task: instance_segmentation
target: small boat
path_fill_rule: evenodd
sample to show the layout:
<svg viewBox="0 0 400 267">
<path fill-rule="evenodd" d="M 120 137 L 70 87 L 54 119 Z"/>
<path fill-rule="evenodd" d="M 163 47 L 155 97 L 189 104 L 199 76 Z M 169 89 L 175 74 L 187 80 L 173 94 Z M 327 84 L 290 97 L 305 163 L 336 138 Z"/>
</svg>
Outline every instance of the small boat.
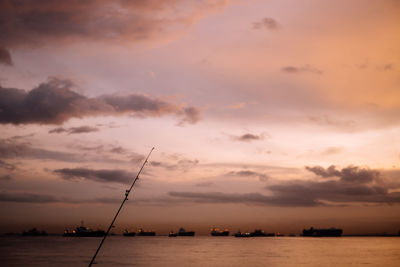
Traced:
<svg viewBox="0 0 400 267">
<path fill-rule="evenodd" d="M 194 236 L 195 234 L 195 232 L 193 231 L 187 231 L 183 228 L 180 228 L 178 232 L 178 236 Z"/>
<path fill-rule="evenodd" d="M 154 236 L 157 234 L 153 231 L 146 231 L 141 228 L 140 228 L 137 233 L 137 236 Z"/>
<path fill-rule="evenodd" d="M 49 235 L 44 231 L 41 231 L 41 232 L 36 229 L 37 228 L 33 228 L 28 231 L 26 231 L 22 232 L 22 236 L 45 236 Z"/>
<path fill-rule="evenodd" d="M 66 229 L 63 235 L 63 236 L 68 237 L 102 237 L 105 235 L 105 231 L 101 230 L 95 230 L 97 231 L 88 228 L 82 225 L 81 226 L 76 228 L 70 232 L 67 230 Z"/>
<path fill-rule="evenodd" d="M 243 233 L 239 231 L 233 235 L 236 237 L 251 237 L 253 236 L 252 233 L 247 233 L 249 232 Z"/>
<path fill-rule="evenodd" d="M 229 230 L 225 229 L 226 230 L 221 230 L 218 228 L 212 228 L 210 231 L 211 236 L 229 236 Z"/>
<path fill-rule="evenodd" d="M 136 233 L 134 232 L 129 232 L 126 228 L 124 232 L 123 231 L 123 236 L 132 237 L 136 235 Z"/>
<path fill-rule="evenodd" d="M 178 235 L 178 234 L 172 231 L 168 234 L 168 237 L 177 237 Z"/>
</svg>

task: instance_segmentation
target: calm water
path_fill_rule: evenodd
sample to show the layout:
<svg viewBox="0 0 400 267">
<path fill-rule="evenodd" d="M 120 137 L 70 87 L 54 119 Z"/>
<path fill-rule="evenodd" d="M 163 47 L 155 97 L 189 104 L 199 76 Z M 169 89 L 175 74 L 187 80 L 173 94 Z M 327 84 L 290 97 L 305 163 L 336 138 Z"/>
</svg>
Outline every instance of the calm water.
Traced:
<svg viewBox="0 0 400 267">
<path fill-rule="evenodd" d="M 400 266 L 400 237 L 379 238 L 371 237 L 316 238 L 284 237 L 245 238 L 223 237 L 179 237 L 175 238 L 161 237 L 128 237 L 112 236 L 107 239 L 97 258 L 95 266 L 190 266 L 304 266 Z M 99 238 L 34 237 L 33 237 L 0 237 L 0 266 L 86 266 L 100 242 Z"/>
</svg>

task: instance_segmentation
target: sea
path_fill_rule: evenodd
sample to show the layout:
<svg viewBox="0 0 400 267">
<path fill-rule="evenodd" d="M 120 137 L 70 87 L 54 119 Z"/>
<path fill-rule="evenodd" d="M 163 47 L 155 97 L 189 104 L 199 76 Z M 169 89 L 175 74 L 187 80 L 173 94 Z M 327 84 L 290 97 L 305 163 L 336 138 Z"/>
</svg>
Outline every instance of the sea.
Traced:
<svg viewBox="0 0 400 267">
<path fill-rule="evenodd" d="M 186 266 L 190 267 L 219 266 L 229 267 L 236 266 L 349 266 L 400 266 L 400 237 L 322 237 L 318 238 L 310 237 L 259 237 L 243 238 L 202 236 L 173 238 L 164 236 L 148 237 L 134 237 L 110 236 L 106 240 L 96 259 L 94 266 L 152 266 L 173 267 Z M 101 240 L 100 238 L 50 236 L 44 237 L 0 236 L 0 266 L 72 266 L 76 267 L 88 265 Z"/>
</svg>

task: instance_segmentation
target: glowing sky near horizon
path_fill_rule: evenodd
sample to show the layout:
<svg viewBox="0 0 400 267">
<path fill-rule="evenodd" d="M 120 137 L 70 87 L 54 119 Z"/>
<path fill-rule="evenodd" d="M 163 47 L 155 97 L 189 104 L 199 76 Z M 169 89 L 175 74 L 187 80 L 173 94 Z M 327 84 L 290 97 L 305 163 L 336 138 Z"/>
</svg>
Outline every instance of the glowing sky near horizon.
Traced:
<svg viewBox="0 0 400 267">
<path fill-rule="evenodd" d="M 399 231 L 400 215 L 400 27 L 400 2 L 389 0 L 320 1 L 314 0 L 290 1 L 210 1 L 169 0 L 165 1 L 72 1 L 67 5 L 58 2 L 44 1 L 1 1 L 0 6 L 0 204 L 2 229 L 14 231 L 33 226 L 58 230 L 78 224 L 82 219 L 91 226 L 106 225 L 150 147 L 156 147 L 129 204 L 117 224 L 118 228 L 152 227 L 167 231 L 182 224 L 203 229 L 213 226 L 228 227 L 261 227 L 282 232 L 294 232 L 311 225 L 324 227 L 337 226 L 352 232 Z"/>
</svg>

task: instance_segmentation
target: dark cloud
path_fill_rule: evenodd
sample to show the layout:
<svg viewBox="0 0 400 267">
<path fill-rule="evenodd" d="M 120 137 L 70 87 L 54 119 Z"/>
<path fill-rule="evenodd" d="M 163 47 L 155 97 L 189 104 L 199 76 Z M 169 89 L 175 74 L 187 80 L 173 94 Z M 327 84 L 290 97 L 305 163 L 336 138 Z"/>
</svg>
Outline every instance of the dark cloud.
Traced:
<svg viewBox="0 0 400 267">
<path fill-rule="evenodd" d="M 289 197 L 280 197 L 268 196 L 258 193 L 246 193 L 242 194 L 236 193 L 208 192 L 204 193 L 196 192 L 176 192 L 172 191 L 167 194 L 172 197 L 177 198 L 184 202 L 185 201 L 199 203 L 238 203 L 252 205 L 284 206 L 314 206 L 322 204 L 307 197 L 298 196 L 294 195 Z"/>
<path fill-rule="evenodd" d="M 201 120 L 201 113 L 199 109 L 192 107 L 188 107 L 183 109 L 182 114 L 184 118 L 182 120 L 179 124 L 180 125 L 184 125 L 185 123 L 194 124 L 199 121 Z"/>
<path fill-rule="evenodd" d="M 127 152 L 128 151 L 120 146 L 117 147 L 114 147 L 111 149 L 110 150 L 111 153 L 122 154 L 126 154 Z"/>
<path fill-rule="evenodd" d="M 323 73 L 322 71 L 310 65 L 306 65 L 302 67 L 288 66 L 282 67 L 281 70 L 286 73 L 293 74 L 308 72 L 317 74 L 322 75 Z"/>
<path fill-rule="evenodd" d="M 264 135 L 256 135 L 248 133 L 247 133 L 240 136 L 232 136 L 231 138 L 236 141 L 240 141 L 247 142 L 253 141 L 260 140 L 264 139 Z"/>
<path fill-rule="evenodd" d="M 308 167 L 307 165 L 305 168 L 319 176 L 326 178 L 329 177 L 339 177 L 341 182 L 356 183 L 367 183 L 376 181 L 380 181 L 380 171 L 363 168 L 360 168 L 356 166 L 349 166 L 341 170 L 337 170 L 335 166 L 331 165 L 326 169 L 320 166 Z"/>
<path fill-rule="evenodd" d="M 237 193 L 207 192 L 203 193 L 197 192 L 168 192 L 169 196 L 175 198 L 175 201 L 203 203 L 237 203 L 261 205 L 274 206 L 291 206 L 295 207 L 300 206 L 330 206 L 360 204 L 400 204 L 400 184 L 389 180 L 381 179 L 379 171 L 351 166 L 338 170 L 333 165 L 326 169 L 316 165 L 315 167 L 305 167 L 310 171 L 324 178 L 337 178 L 327 180 L 325 179 L 317 181 L 311 180 L 292 180 L 280 181 L 266 186 L 265 189 L 270 193 L 266 195 L 258 193 L 247 193 L 241 194 Z M 255 175 L 251 172 L 243 172 L 242 175 Z M 398 178 L 396 171 L 393 175 Z"/>
<path fill-rule="evenodd" d="M 6 169 L 11 171 L 16 169 L 15 165 L 11 164 L 8 163 L 2 160 L 0 160 L 0 168 Z M 0 144 L 0 149 L 1 149 L 1 145 Z M 1 154 L 1 150 L 0 151 Z"/>
<path fill-rule="evenodd" d="M 63 133 L 65 132 L 69 134 L 77 134 L 84 133 L 95 132 L 99 131 L 99 129 L 95 127 L 87 126 L 80 126 L 78 127 L 73 127 L 66 129 L 62 127 L 60 127 L 50 130 L 49 133 Z"/>
<path fill-rule="evenodd" d="M 18 158 L 39 159 L 43 159 L 58 160 L 70 162 L 79 162 L 83 160 L 83 159 L 71 153 L 48 150 L 39 148 L 33 147 L 31 143 L 22 141 L 12 138 L 6 139 L 0 139 L 0 158 Z"/>
<path fill-rule="evenodd" d="M 8 181 L 12 179 L 13 178 L 9 175 L 0 175 L 0 181 Z"/>
<path fill-rule="evenodd" d="M 266 188 L 273 193 L 276 197 L 282 198 L 299 197 L 303 199 L 307 199 L 314 202 L 318 201 L 322 203 L 338 203 L 347 204 L 355 202 L 358 203 L 388 203 L 386 204 L 400 203 L 400 194 L 395 192 L 391 192 L 383 185 L 346 183 L 340 180 L 338 181 L 326 181 L 322 182 L 297 180 L 298 181 L 291 181 L 269 186 Z M 292 204 L 296 207 L 296 202 Z"/>
<path fill-rule="evenodd" d="M 335 166 L 332 165 L 326 169 L 320 166 L 311 167 L 307 166 L 305 168 L 310 171 L 314 173 L 319 176 L 326 178 L 327 177 L 331 177 L 340 175 L 340 171 L 337 171 Z"/>
<path fill-rule="evenodd" d="M 108 42 L 118 43 L 127 42 L 131 43 L 161 38 L 172 31 L 182 31 L 209 11 L 218 9 L 228 2 L 221 0 L 212 2 L 207 1 L 159 0 L 135 1 L 117 0 L 113 1 L 97 0 L 82 1 L 78 0 L 69 0 L 67 4 L 59 1 L 45 0 L 34 1 L 30 0 L 15 1 L 11 0 L 1 0 L 0 5 L 0 45 L 8 48 L 29 47 L 36 47 L 42 45 L 62 45 L 70 42 L 79 41 Z"/>
<path fill-rule="evenodd" d="M 165 169 L 170 171 L 174 171 L 176 170 L 185 172 L 192 168 L 196 167 L 199 163 L 199 160 L 195 159 L 176 159 L 178 160 L 173 163 L 164 162 L 156 161 L 151 161 L 150 164 L 151 165 L 155 167 L 161 167 Z"/>
<path fill-rule="evenodd" d="M 58 133 L 56 134 L 67 132 L 69 131 L 62 127 L 56 127 L 58 128 L 51 129 L 48 133 L 52 134 L 53 133 Z"/>
<path fill-rule="evenodd" d="M 124 96 L 106 95 L 95 98 L 88 98 L 71 90 L 74 86 L 72 82 L 67 80 L 51 79 L 47 82 L 42 84 L 28 92 L 19 89 L 7 88 L 0 88 L 0 123 L 7 123 L 18 124 L 29 123 L 52 124 L 60 124 L 72 118 L 80 118 L 88 116 L 113 115 L 121 115 L 128 114 L 140 117 L 158 117 L 170 114 L 174 114 L 181 117 L 181 123 L 188 123 L 195 124 L 200 118 L 197 112 L 187 112 L 187 109 L 198 110 L 193 107 L 187 107 L 142 95 L 133 95 Z M 89 128 L 78 128 L 68 130 L 72 133 L 81 132 Z M 58 128 L 55 132 L 64 130 Z"/>
<path fill-rule="evenodd" d="M 5 66 L 10 66 L 12 65 L 12 61 L 11 56 L 8 50 L 2 47 L 0 47 L 0 64 L 7 65 Z"/>
<path fill-rule="evenodd" d="M 7 202 L 26 203 L 30 203 L 32 204 L 37 203 L 41 204 L 56 203 L 80 204 L 84 204 L 99 203 L 110 204 L 119 203 L 122 199 L 112 198 L 105 198 L 85 199 L 81 200 L 77 199 L 72 199 L 67 197 L 63 197 L 45 194 L 40 194 L 24 192 L 6 192 L 2 191 L 4 192 L 0 192 L 0 202 Z"/>
<path fill-rule="evenodd" d="M 265 181 L 269 179 L 269 176 L 266 174 L 254 171 L 248 170 L 243 170 L 239 171 L 232 171 L 227 173 L 226 176 L 230 176 L 245 177 L 258 177 L 260 181 Z"/>
<path fill-rule="evenodd" d="M 117 183 L 128 184 L 132 182 L 136 175 L 133 173 L 122 170 L 98 170 L 83 168 L 66 168 L 54 170 L 54 173 L 67 180 L 90 180 L 98 182 L 107 183 L 112 183 L 116 182 Z"/>
<path fill-rule="evenodd" d="M 265 28 L 271 30 L 275 30 L 279 28 L 279 25 L 276 20 L 272 18 L 267 17 L 260 20 L 261 21 L 255 22 L 253 24 L 253 28 L 256 29 L 260 29 Z"/>
<path fill-rule="evenodd" d="M 60 200 L 55 197 L 56 196 L 46 195 L 42 195 L 23 192 L 24 193 L 13 193 L 1 192 L 0 195 L 0 201 L 3 202 L 8 202 L 29 203 L 43 203 L 60 202 Z"/>
<path fill-rule="evenodd" d="M 258 193 L 247 193 L 243 194 L 235 193 L 231 194 L 219 192 L 208 192 L 204 193 L 196 192 L 168 192 L 169 196 L 180 199 L 183 202 L 210 203 L 237 203 L 276 206 L 301 207 L 340 205 L 350 205 L 351 203 L 376 204 L 391 204 L 400 203 L 400 192 L 389 192 L 385 187 L 377 186 L 355 185 L 344 184 L 336 181 L 318 182 L 296 180 L 298 181 L 291 181 L 269 186 L 267 188 L 273 195 L 266 195 Z"/>
<path fill-rule="evenodd" d="M 108 155 L 101 153 L 90 154 L 84 153 L 75 153 L 59 151 L 50 150 L 39 148 L 34 146 L 29 142 L 22 139 L 16 139 L 12 137 L 5 139 L 0 139 L 0 158 L 6 159 L 7 158 L 12 159 L 16 158 L 21 159 L 37 159 L 70 162 L 112 162 L 116 163 L 127 162 L 119 159 L 110 158 Z"/>
</svg>

